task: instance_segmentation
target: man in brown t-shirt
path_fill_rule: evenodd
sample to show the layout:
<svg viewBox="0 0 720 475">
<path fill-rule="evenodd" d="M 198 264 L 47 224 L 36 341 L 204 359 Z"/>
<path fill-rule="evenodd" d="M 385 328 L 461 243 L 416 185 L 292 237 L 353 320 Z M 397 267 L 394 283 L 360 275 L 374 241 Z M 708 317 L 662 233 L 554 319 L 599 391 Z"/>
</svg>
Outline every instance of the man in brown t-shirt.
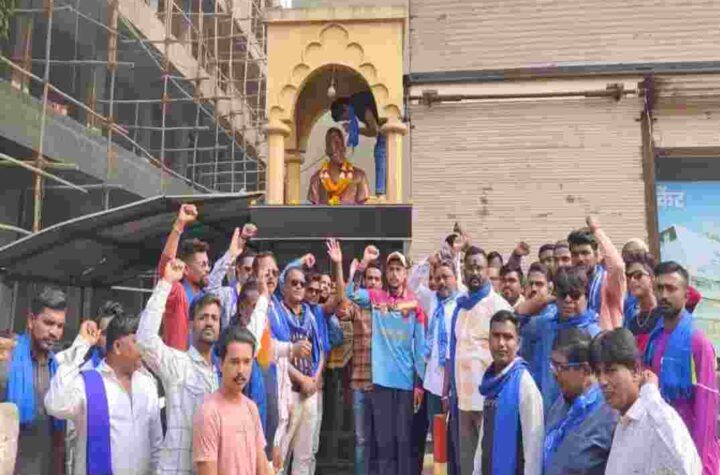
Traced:
<svg viewBox="0 0 720 475">
<path fill-rule="evenodd" d="M 369 196 L 369 187 L 367 177 L 363 170 L 352 165 L 346 158 L 346 151 L 343 132 L 337 128 L 330 128 L 326 134 L 326 154 L 329 158 L 311 178 L 308 193 L 308 200 L 314 204 L 332 205 L 343 204 L 362 204 L 366 202 Z"/>
</svg>

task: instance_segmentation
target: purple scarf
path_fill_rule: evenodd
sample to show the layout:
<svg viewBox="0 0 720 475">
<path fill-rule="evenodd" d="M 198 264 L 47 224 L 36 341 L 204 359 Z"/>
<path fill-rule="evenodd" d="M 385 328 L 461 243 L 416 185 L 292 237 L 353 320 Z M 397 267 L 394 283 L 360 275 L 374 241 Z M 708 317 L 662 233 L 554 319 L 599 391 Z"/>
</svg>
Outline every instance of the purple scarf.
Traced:
<svg viewBox="0 0 720 475">
<path fill-rule="evenodd" d="M 85 384 L 87 421 L 86 471 L 87 475 L 112 475 L 112 467 L 110 433 L 109 406 L 103 380 L 101 374 L 95 369 L 81 372 Z M 133 454 L 124 454 L 131 457 Z"/>
</svg>

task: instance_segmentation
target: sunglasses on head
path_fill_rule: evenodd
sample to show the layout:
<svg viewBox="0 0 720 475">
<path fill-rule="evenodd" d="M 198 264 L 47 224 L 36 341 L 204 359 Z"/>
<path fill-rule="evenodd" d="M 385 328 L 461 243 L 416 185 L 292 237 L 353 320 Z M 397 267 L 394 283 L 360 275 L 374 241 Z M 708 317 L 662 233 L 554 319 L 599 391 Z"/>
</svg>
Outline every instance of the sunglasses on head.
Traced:
<svg viewBox="0 0 720 475">
<path fill-rule="evenodd" d="M 570 289 L 567 291 L 558 291 L 558 296 L 560 300 L 564 300 L 568 295 L 572 300 L 576 301 L 580 299 L 584 294 L 585 293 L 577 289 Z"/>
</svg>

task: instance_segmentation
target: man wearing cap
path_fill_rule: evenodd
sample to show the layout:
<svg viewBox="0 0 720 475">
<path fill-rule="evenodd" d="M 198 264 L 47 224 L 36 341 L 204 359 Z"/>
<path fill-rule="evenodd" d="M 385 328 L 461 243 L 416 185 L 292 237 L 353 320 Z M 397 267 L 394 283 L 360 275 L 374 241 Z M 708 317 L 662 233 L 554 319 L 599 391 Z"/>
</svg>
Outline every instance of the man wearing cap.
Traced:
<svg viewBox="0 0 720 475">
<path fill-rule="evenodd" d="M 375 387 L 370 396 L 374 433 L 369 437 L 376 442 L 378 449 L 377 474 L 412 475 L 417 468 L 411 461 L 411 437 L 413 418 L 413 407 L 419 408 L 422 400 L 422 380 L 425 369 L 424 353 L 425 325 L 425 316 L 413 294 L 406 288 L 407 274 L 407 262 L 403 254 L 394 251 L 387 257 L 385 275 L 388 290 L 360 289 L 351 281 L 347 288 L 347 296 L 362 308 L 372 308 L 372 381 Z M 378 258 L 379 252 L 374 246 L 367 246 L 358 269 L 361 273 L 368 264 Z"/>
</svg>

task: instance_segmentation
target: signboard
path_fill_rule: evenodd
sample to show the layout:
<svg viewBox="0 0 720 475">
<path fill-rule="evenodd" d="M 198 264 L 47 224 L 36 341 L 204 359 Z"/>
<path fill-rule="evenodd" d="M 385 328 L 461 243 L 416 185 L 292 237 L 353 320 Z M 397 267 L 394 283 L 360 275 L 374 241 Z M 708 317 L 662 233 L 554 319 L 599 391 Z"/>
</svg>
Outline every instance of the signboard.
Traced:
<svg viewBox="0 0 720 475">
<path fill-rule="evenodd" d="M 691 284 L 702 294 L 703 299 L 694 312 L 699 326 L 714 343 L 717 354 L 720 354 L 720 181 L 685 182 L 659 181 L 657 187 L 658 214 L 661 257 L 663 261 L 674 260 L 687 268 L 691 278 Z"/>
</svg>

